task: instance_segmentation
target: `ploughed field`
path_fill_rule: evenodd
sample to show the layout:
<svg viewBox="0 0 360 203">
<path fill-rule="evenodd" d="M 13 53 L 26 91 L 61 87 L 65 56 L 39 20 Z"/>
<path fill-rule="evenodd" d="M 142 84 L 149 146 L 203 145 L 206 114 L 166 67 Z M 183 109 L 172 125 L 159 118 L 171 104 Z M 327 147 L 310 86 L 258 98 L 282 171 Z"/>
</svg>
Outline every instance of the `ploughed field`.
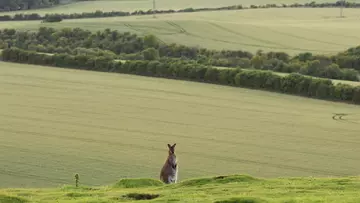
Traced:
<svg viewBox="0 0 360 203">
<path fill-rule="evenodd" d="M 298 176 L 349 176 L 358 175 L 359 164 L 358 159 L 360 139 L 359 135 L 360 111 L 359 106 L 324 101 L 253 90 L 198 83 L 164 79 L 36 66 L 0 62 L 0 91 L 2 108 L 0 108 L 0 162 L 0 187 L 48 187 L 74 183 L 74 173 L 79 173 L 81 185 L 98 185 L 111 184 L 116 180 L 123 178 L 153 178 L 158 179 L 161 168 L 167 156 L 167 144 L 177 143 L 176 151 L 179 161 L 179 180 L 203 176 L 214 176 L 220 174 L 247 174 L 264 178 Z M 333 119 L 333 113 L 344 113 L 350 115 Z"/>
</svg>

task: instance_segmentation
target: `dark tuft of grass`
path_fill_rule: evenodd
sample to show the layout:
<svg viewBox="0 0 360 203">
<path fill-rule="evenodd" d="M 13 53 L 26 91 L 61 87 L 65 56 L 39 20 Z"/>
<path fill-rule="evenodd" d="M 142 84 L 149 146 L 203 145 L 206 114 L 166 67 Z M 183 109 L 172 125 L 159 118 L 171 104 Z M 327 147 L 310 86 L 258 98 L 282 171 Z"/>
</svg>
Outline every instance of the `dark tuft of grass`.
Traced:
<svg viewBox="0 0 360 203">
<path fill-rule="evenodd" d="M 224 200 L 215 201 L 214 203 L 264 203 L 268 202 L 262 199 L 251 197 L 235 197 L 233 198 L 232 198 Z"/>
<path fill-rule="evenodd" d="M 65 196 L 74 198 L 79 197 L 89 196 L 89 194 L 83 193 L 69 192 L 71 193 L 66 193 Z"/>
<path fill-rule="evenodd" d="M 167 202 L 181 202 L 181 199 L 177 199 L 173 198 L 174 199 L 168 199 Z"/>
<path fill-rule="evenodd" d="M 153 179 L 122 179 L 113 186 L 116 188 L 134 188 L 147 187 L 158 186 L 162 186 L 163 184 L 161 181 Z"/>
<path fill-rule="evenodd" d="M 73 192 L 69 192 L 65 194 L 65 196 L 73 198 L 82 197 L 87 197 L 100 196 L 104 196 L 104 194 L 102 193 L 85 193 Z"/>
<path fill-rule="evenodd" d="M 122 196 L 125 197 L 123 198 L 138 200 L 149 200 L 157 198 L 161 195 L 157 194 L 153 194 L 139 193 L 138 193 L 130 193 Z"/>
<path fill-rule="evenodd" d="M 339 179 L 334 179 L 326 181 L 328 183 L 332 183 L 336 185 L 349 185 L 353 184 L 353 181 L 351 179 L 347 178 L 341 178 Z"/>
<path fill-rule="evenodd" d="M 0 195 L 0 203 L 25 203 L 29 202 L 28 200 L 18 197 L 5 195 Z"/>
<path fill-rule="evenodd" d="M 286 200 L 281 203 L 296 203 L 296 201 L 292 199 L 293 200 Z"/>
<path fill-rule="evenodd" d="M 28 197 L 28 196 L 32 196 L 36 195 L 31 193 L 25 192 L 21 192 L 16 194 L 19 196 Z"/>
<path fill-rule="evenodd" d="M 87 200 L 86 203 L 107 203 L 112 202 L 108 200 L 104 200 L 96 199 L 94 200 Z"/>
<path fill-rule="evenodd" d="M 180 183 L 180 185 L 185 186 L 198 186 L 208 184 L 223 184 L 237 182 L 252 182 L 260 180 L 247 175 L 230 175 L 228 176 L 220 176 L 209 178 L 204 178 L 188 180 Z"/>
</svg>

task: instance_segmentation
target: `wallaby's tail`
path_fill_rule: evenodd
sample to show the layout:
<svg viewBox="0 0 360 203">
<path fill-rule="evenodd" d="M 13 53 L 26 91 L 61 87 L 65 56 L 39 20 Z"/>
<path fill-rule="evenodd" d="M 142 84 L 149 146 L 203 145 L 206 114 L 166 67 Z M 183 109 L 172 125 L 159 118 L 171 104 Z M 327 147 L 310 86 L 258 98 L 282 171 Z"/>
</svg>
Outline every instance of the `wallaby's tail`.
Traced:
<svg viewBox="0 0 360 203">
<path fill-rule="evenodd" d="M 160 175 L 160 180 L 163 181 L 163 177 L 161 172 Z"/>
<path fill-rule="evenodd" d="M 164 169 L 163 167 L 160 173 L 160 181 L 164 182 L 165 184 L 166 182 L 166 181 L 164 177 L 165 173 L 164 175 Z"/>
</svg>

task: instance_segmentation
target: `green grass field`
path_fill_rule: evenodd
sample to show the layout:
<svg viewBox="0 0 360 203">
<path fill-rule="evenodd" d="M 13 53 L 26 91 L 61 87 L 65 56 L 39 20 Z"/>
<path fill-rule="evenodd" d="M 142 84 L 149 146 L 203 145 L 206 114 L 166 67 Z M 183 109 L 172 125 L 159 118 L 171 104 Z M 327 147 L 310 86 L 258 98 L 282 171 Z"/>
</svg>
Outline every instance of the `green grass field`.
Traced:
<svg viewBox="0 0 360 203">
<path fill-rule="evenodd" d="M 156 199 L 148 200 L 143 200 L 139 202 L 177 202 L 191 203 L 193 202 L 210 203 L 306 203 L 350 203 L 359 202 L 360 198 L 358 192 L 360 188 L 360 181 L 359 177 L 330 178 L 302 178 L 280 179 L 260 179 L 251 177 L 244 175 L 233 175 L 219 179 L 219 177 L 210 177 L 187 180 L 175 185 L 167 186 L 162 185 L 160 182 L 149 179 L 143 179 L 121 180 L 114 184 L 102 187 L 83 187 L 77 188 L 69 186 L 65 186 L 60 188 L 42 189 L 12 189 L 0 190 L 0 202 L 5 203 L 24 203 L 33 202 L 50 203 L 54 202 L 65 203 L 104 203 L 127 202 L 138 202 L 142 198 L 148 196 Z"/>
<path fill-rule="evenodd" d="M 110 28 L 114 30 L 124 31 L 128 31 L 142 35 L 150 33 L 154 34 L 167 43 L 177 43 L 192 46 L 199 46 L 214 49 L 219 49 L 244 50 L 254 52 L 260 49 L 267 51 L 284 51 L 290 54 L 309 51 L 314 53 L 333 54 L 351 47 L 357 46 L 360 39 L 358 35 L 360 28 L 358 25 L 360 14 L 358 9 L 345 9 L 344 13 L 346 18 L 338 18 L 339 10 L 330 8 L 295 8 L 277 9 L 256 9 L 232 11 L 208 12 L 186 13 L 159 15 L 156 20 L 149 16 L 139 16 L 67 20 L 54 24 L 39 23 L 41 21 L 3 22 L 0 23 L 0 28 L 13 28 L 27 30 L 33 30 L 43 26 L 50 26 L 58 28 L 69 27 L 80 27 L 84 29 L 95 30 Z"/>
<path fill-rule="evenodd" d="M 113 183 L 121 178 L 157 178 L 167 155 L 167 143 L 177 143 L 177 153 L 179 160 L 179 180 L 222 174 L 249 174 L 253 176 L 267 178 L 297 176 L 353 176 L 359 174 L 359 164 L 358 160 L 360 137 L 358 136 L 360 117 L 359 106 L 310 99 L 267 92 L 190 82 L 154 78 L 26 65 L 0 62 L 1 105 L 5 108 L 0 109 L 0 160 L 2 164 L 0 171 L 0 187 L 47 187 L 73 183 L 74 172 L 80 174 L 82 184 L 99 186 Z M 343 120 L 332 120 L 333 113 L 349 113 Z"/>
</svg>

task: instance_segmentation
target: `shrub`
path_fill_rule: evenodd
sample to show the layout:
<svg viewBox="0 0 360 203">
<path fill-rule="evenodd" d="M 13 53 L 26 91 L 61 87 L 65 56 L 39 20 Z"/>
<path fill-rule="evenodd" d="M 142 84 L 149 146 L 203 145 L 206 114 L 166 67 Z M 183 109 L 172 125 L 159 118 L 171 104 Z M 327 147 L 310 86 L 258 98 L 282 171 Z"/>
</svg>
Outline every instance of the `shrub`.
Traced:
<svg viewBox="0 0 360 203">
<path fill-rule="evenodd" d="M 45 16 L 44 22 L 51 22 L 49 23 L 56 22 L 60 22 L 62 21 L 62 17 L 59 15 L 58 15 L 54 14 L 56 15 L 49 15 Z"/>
</svg>

